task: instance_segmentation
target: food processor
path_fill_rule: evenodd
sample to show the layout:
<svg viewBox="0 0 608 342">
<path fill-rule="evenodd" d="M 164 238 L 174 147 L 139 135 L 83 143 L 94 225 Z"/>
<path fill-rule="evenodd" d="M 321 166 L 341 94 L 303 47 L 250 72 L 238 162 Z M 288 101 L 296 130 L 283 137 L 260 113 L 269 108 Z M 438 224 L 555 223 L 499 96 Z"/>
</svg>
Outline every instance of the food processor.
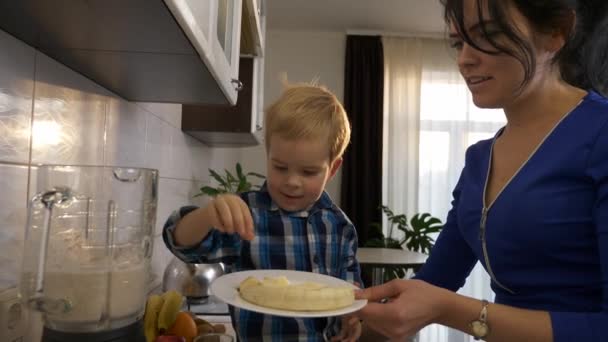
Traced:
<svg viewBox="0 0 608 342">
<path fill-rule="evenodd" d="M 151 276 L 150 268 L 156 215 L 158 174 L 156 170 L 124 167 L 43 165 L 31 168 L 30 188 L 35 190 L 29 205 L 20 289 L 22 297 L 30 309 L 41 312 L 44 323 L 42 342 L 65 342 L 76 341 L 99 342 L 135 342 L 144 341 L 142 319 Z"/>
</svg>

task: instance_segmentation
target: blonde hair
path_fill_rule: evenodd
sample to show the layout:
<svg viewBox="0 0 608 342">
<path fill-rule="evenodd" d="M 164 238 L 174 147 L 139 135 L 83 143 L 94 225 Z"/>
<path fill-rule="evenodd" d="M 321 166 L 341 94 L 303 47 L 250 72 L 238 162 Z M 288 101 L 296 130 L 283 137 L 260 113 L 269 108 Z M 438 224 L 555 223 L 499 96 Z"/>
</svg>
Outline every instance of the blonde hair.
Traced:
<svg viewBox="0 0 608 342">
<path fill-rule="evenodd" d="M 317 82 L 290 84 L 284 83 L 285 89 L 279 98 L 265 110 L 265 140 L 266 150 L 269 151 L 271 136 L 276 133 L 284 139 L 313 139 L 326 138 L 329 146 L 330 160 L 332 162 L 341 157 L 350 141 L 351 128 L 346 112 L 337 97 L 326 88 L 315 83 Z"/>
</svg>

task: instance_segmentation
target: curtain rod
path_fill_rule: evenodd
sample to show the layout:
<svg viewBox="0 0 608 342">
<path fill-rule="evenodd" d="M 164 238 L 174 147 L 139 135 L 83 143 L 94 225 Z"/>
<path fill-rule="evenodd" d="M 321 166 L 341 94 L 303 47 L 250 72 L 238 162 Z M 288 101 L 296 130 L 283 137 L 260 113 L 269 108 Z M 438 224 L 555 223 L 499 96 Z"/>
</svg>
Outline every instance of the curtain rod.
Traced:
<svg viewBox="0 0 608 342">
<path fill-rule="evenodd" d="M 392 32 L 372 30 L 346 30 L 346 35 L 361 35 L 376 36 L 393 37 L 416 38 L 421 38 L 442 40 L 446 39 L 444 33 L 416 33 L 396 32 Z"/>
</svg>

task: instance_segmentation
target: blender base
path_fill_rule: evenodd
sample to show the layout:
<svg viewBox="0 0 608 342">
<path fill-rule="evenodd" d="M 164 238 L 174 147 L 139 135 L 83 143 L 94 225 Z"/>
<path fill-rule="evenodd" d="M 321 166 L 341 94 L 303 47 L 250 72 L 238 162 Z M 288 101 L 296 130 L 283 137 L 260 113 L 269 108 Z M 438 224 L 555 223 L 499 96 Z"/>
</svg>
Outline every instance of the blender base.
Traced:
<svg viewBox="0 0 608 342">
<path fill-rule="evenodd" d="M 143 331 L 143 321 L 140 320 L 128 326 L 110 331 L 87 333 L 70 333 L 58 331 L 45 327 L 44 328 L 41 342 L 110 342 L 145 342 L 146 340 Z"/>
</svg>

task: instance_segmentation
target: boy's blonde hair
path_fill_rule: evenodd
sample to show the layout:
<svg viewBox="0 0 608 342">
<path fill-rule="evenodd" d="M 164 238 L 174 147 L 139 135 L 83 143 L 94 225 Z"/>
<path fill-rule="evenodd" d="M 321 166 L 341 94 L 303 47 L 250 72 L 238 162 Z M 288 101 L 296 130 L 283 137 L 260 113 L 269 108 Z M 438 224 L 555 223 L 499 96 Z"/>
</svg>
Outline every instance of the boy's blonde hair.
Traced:
<svg viewBox="0 0 608 342">
<path fill-rule="evenodd" d="M 291 85 L 285 85 L 285 89 L 279 98 L 266 109 L 265 116 L 265 140 L 266 150 L 269 151 L 271 136 L 277 134 L 285 139 L 313 139 L 326 138 L 329 148 L 331 163 L 342 156 L 350 140 L 351 129 L 346 112 L 337 97 L 323 86 L 312 83 L 299 83 Z"/>
</svg>

